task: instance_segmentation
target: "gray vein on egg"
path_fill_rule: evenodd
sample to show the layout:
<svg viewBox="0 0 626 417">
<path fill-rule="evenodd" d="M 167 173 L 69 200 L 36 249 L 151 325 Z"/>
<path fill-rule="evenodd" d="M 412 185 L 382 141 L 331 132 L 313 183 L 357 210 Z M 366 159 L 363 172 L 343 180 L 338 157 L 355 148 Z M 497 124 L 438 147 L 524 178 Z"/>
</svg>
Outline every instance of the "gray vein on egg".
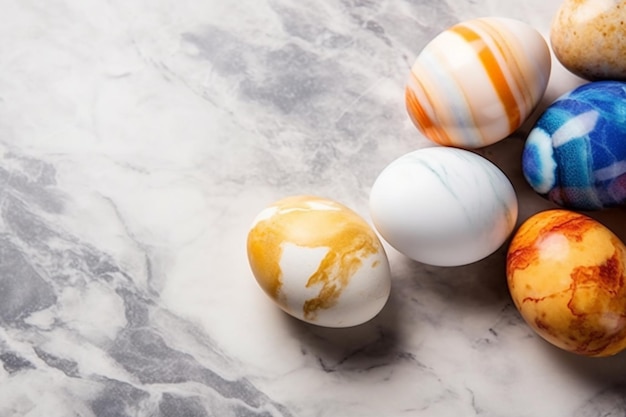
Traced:
<svg viewBox="0 0 626 417">
<path fill-rule="evenodd" d="M 422 166 L 432 173 L 458 204 L 462 209 L 468 222 L 472 222 L 472 216 L 468 213 L 466 204 L 461 201 L 450 181 L 454 181 L 451 176 L 446 167 L 438 161 L 429 161 L 422 157 L 417 157 L 412 160 Z"/>
</svg>

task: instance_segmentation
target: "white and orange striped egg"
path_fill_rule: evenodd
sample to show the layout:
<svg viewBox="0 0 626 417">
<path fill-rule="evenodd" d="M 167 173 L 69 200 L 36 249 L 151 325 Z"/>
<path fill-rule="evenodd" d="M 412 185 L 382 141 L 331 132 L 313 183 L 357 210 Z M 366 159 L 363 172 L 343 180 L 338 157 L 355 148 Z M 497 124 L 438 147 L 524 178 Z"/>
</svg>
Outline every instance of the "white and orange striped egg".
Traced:
<svg viewBox="0 0 626 417">
<path fill-rule="evenodd" d="M 551 69 L 551 58 L 549 48 L 543 36 L 528 24 L 514 19 L 494 17 L 485 17 L 462 22 L 444 31 L 427 44 L 418 56 L 412 68 L 405 92 L 406 106 L 411 119 L 420 131 L 433 142 L 446 146 L 474 149 L 492 144 L 507 137 L 522 125 L 540 101 L 546 89 Z"/>
</svg>

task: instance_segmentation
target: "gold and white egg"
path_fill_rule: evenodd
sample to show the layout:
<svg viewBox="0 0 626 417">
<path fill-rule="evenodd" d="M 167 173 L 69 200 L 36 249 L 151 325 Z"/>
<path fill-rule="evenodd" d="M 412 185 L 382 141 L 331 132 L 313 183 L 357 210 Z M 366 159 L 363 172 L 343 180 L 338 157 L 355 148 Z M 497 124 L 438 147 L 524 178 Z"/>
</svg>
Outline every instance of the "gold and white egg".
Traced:
<svg viewBox="0 0 626 417">
<path fill-rule="evenodd" d="M 386 303 L 390 293 L 391 277 L 388 260 L 383 247 L 375 232 L 363 218 L 350 209 L 334 201 L 314 196 L 293 196 L 275 202 L 258 214 L 248 234 L 247 245 L 248 259 L 254 276 L 262 289 L 285 312 L 305 322 L 327 327 L 349 327 L 367 322 L 378 314 Z"/>
</svg>

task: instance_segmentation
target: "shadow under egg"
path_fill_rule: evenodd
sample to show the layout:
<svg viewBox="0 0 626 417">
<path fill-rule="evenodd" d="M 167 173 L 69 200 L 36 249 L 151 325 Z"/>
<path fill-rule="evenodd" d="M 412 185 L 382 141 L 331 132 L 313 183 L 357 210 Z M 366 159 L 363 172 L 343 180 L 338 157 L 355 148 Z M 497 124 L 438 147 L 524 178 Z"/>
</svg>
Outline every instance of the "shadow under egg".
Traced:
<svg viewBox="0 0 626 417">
<path fill-rule="evenodd" d="M 561 349 L 545 342 L 545 352 L 557 366 L 562 367 L 563 372 L 582 379 L 586 382 L 596 384 L 598 391 L 607 387 L 621 387 L 626 399 L 626 350 L 612 356 L 602 357 L 589 357 L 569 352 Z"/>
<path fill-rule="evenodd" d="M 510 301 L 506 278 L 506 253 L 509 243 L 508 239 L 499 249 L 489 256 L 479 261 L 467 265 L 450 267 L 442 267 L 423 264 L 405 257 L 406 275 L 410 277 L 413 289 L 418 297 L 436 298 L 453 306 L 466 312 L 478 309 L 492 309 L 499 312 L 502 308 L 503 304 Z"/>
<path fill-rule="evenodd" d="M 342 328 L 333 328 L 320 326 L 302 321 L 287 314 L 282 314 L 284 323 L 292 337 L 300 341 L 302 356 L 311 356 L 325 372 L 361 372 L 384 366 L 399 360 L 409 359 L 412 355 L 402 350 L 403 340 L 399 326 L 404 320 L 400 316 L 402 312 L 398 300 L 398 289 L 392 284 L 391 291 L 388 301 L 378 315 L 363 324 Z"/>
<path fill-rule="evenodd" d="M 522 155 L 526 139 L 526 135 L 522 132 L 516 132 L 508 138 L 500 142 L 476 151 L 478 153 L 493 163 L 507 176 L 514 188 L 518 201 L 518 217 L 515 231 L 526 219 L 541 211 L 558 208 L 559 206 L 538 194 L 533 189 L 528 183 L 523 175 L 522 162 Z"/>
<path fill-rule="evenodd" d="M 600 222 L 615 234 L 620 240 L 626 244 L 626 207 L 624 208 L 613 208 L 595 211 L 579 211 L 582 213 Z"/>
</svg>

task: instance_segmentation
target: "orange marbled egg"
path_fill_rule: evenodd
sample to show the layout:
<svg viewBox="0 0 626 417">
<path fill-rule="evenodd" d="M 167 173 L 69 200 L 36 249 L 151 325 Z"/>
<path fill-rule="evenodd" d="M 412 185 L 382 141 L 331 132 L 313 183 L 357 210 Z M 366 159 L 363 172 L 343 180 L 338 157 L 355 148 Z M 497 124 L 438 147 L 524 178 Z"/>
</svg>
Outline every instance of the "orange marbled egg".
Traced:
<svg viewBox="0 0 626 417">
<path fill-rule="evenodd" d="M 626 247 L 616 235 L 598 221 L 582 214 L 566 210 L 548 210 L 532 216 L 520 227 L 511 243 L 507 258 L 507 276 L 509 289 L 515 305 L 526 322 L 543 338 L 559 348 L 585 356 L 607 356 L 615 354 L 626 348 Z"/>
</svg>

